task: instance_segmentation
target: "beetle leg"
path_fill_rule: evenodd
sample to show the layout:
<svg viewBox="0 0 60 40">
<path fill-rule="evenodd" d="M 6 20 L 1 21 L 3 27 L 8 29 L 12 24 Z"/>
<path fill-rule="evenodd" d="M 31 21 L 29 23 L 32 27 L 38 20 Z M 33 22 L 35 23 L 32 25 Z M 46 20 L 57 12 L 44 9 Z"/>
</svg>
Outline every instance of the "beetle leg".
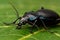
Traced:
<svg viewBox="0 0 60 40">
<path fill-rule="evenodd" d="M 42 23 L 45 29 L 46 30 L 51 33 L 55 33 L 52 31 L 48 30 L 48 29 L 43 20 L 41 20 Z"/>
<path fill-rule="evenodd" d="M 42 23 L 45 29 L 48 30 L 48 29 L 43 20 L 41 20 Z"/>
<path fill-rule="evenodd" d="M 34 24 L 38 21 L 36 19 L 35 22 L 34 22 L 30 31 L 32 33 L 33 33 L 32 31 L 36 25 L 37 29 L 38 28 L 36 24 Z"/>
</svg>

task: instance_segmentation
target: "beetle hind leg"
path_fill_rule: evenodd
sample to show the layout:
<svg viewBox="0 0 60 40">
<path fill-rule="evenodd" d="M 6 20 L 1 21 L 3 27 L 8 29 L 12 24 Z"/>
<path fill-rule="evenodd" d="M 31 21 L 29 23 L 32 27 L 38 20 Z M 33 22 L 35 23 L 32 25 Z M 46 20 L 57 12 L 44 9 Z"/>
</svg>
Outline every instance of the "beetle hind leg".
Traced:
<svg viewBox="0 0 60 40">
<path fill-rule="evenodd" d="M 42 24 L 43 24 L 44 28 L 47 32 L 54 33 L 56 32 L 54 31 L 50 31 L 45 24 L 43 20 L 41 20 Z"/>
</svg>

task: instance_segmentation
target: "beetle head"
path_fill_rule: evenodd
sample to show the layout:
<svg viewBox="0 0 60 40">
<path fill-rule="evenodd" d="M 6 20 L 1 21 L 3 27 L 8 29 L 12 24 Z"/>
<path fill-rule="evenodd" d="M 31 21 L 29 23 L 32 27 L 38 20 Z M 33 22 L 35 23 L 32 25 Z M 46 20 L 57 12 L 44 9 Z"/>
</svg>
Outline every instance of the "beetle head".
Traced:
<svg viewBox="0 0 60 40">
<path fill-rule="evenodd" d="M 28 17 L 22 17 L 19 22 L 18 25 L 19 26 L 25 25 L 27 23 Z"/>
</svg>

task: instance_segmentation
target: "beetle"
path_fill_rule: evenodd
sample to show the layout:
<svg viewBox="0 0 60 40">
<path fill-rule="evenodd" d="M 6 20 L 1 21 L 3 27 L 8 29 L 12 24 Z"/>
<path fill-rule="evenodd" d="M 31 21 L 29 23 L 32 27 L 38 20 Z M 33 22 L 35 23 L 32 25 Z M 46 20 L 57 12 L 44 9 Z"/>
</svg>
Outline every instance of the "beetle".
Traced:
<svg viewBox="0 0 60 40">
<path fill-rule="evenodd" d="M 50 26 L 55 25 L 59 23 L 60 23 L 60 17 L 55 11 L 48 9 L 43 8 L 45 7 L 40 7 L 42 8 L 36 11 L 25 12 L 25 14 L 21 17 L 20 18 L 17 10 L 14 5 L 10 2 L 10 3 L 15 10 L 17 14 L 18 18 L 13 22 L 9 24 L 15 24 L 18 19 L 19 21 L 16 25 L 18 26 L 15 28 L 20 29 L 21 29 L 22 25 L 25 25 L 27 23 L 31 25 L 32 27 L 30 32 L 32 32 L 32 31 L 36 25 L 37 29 L 38 28 L 41 26 L 42 26 L 47 30 L 48 30 L 47 26 Z M 10 23 L 6 23 L 4 24 L 8 24 Z"/>
</svg>

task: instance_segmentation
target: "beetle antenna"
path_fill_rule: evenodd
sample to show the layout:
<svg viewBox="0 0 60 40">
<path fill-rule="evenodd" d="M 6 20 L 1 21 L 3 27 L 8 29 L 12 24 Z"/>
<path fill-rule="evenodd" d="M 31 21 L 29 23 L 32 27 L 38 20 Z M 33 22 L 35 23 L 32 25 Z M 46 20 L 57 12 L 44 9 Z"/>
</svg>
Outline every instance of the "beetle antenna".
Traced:
<svg viewBox="0 0 60 40">
<path fill-rule="evenodd" d="M 17 18 L 19 18 L 19 14 L 17 8 L 13 5 L 12 1 L 9 1 L 9 2 L 13 8 L 16 12 Z"/>
<path fill-rule="evenodd" d="M 9 1 L 9 2 L 15 11 L 16 11 L 17 19 L 11 23 L 8 23 L 2 22 L 7 25 L 14 24 L 15 24 L 18 19 L 19 19 L 20 21 L 21 17 L 19 17 L 19 15 L 18 11 L 15 7 L 11 1 Z"/>
</svg>

